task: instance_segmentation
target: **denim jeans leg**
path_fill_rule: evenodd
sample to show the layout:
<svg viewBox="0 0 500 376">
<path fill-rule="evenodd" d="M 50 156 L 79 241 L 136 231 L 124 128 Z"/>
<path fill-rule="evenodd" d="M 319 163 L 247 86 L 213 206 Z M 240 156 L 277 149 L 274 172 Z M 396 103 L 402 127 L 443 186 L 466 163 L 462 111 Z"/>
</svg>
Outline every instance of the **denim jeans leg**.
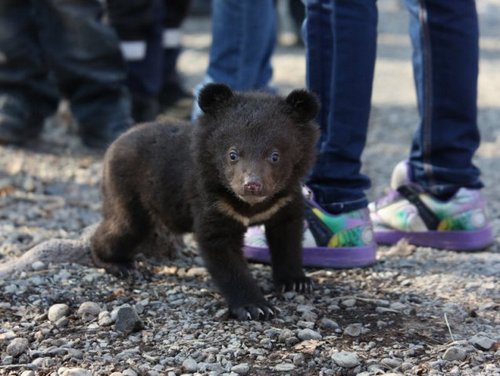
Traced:
<svg viewBox="0 0 500 376">
<path fill-rule="evenodd" d="M 130 101 L 125 84 L 126 72 L 117 36 L 112 28 L 102 22 L 103 10 L 102 3 L 98 0 L 38 0 L 33 2 L 41 26 L 40 39 L 45 53 L 52 67 L 62 94 L 69 99 L 72 111 L 78 122 L 84 142 L 94 138 L 112 139 L 132 124 L 130 113 Z"/>
<path fill-rule="evenodd" d="M 210 60 L 207 74 L 213 81 L 226 84 L 235 90 L 243 91 L 245 90 L 266 89 L 272 77 L 271 57 L 276 43 L 276 12 L 273 1 L 267 0 L 213 0 L 212 29 L 212 45 L 210 51 Z"/>
<path fill-rule="evenodd" d="M 305 32 L 307 51 L 307 79 L 309 89 L 319 96 L 321 104 L 321 111 L 318 117 L 321 131 L 317 161 L 308 180 L 308 185 L 312 189 L 319 204 L 325 209 L 333 213 L 355 210 L 367 206 L 367 201 L 364 192 L 370 185 L 369 179 L 361 173 L 361 155 L 365 145 L 369 118 L 376 51 L 376 33 L 378 14 L 375 0 L 352 0 L 346 1 L 324 0 L 308 0 Z"/>
<path fill-rule="evenodd" d="M 477 14 L 474 0 L 406 0 L 410 15 L 410 33 L 412 41 L 414 73 L 420 117 L 420 124 L 414 136 L 410 157 L 410 166 L 412 178 L 432 194 L 445 197 L 453 195 L 460 187 L 482 188 L 479 169 L 472 164 L 472 158 L 479 145 L 480 137 L 477 122 L 478 45 L 479 35 Z"/>
<path fill-rule="evenodd" d="M 38 34 L 32 8 L 30 1 L 10 0 L 1 0 L 0 5 L 0 95 L 4 104 L 13 100 L 22 107 L 23 116 L 26 120 L 23 124 L 19 123 L 20 130 L 36 127 L 41 128 L 43 119 L 55 111 L 58 101 L 58 93 L 54 83 L 50 79 L 46 62 L 38 41 Z"/>
</svg>

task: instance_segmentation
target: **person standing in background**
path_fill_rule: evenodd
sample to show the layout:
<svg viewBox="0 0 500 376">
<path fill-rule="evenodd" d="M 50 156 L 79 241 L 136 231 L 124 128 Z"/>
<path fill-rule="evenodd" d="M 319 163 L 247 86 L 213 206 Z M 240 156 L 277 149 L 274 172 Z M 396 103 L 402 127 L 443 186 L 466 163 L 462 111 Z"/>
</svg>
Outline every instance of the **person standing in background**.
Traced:
<svg viewBox="0 0 500 376">
<path fill-rule="evenodd" d="M 132 125 L 129 94 L 125 84 L 125 69 L 117 37 L 113 29 L 103 22 L 104 10 L 101 2 L 97 0 L 1 0 L 0 5 L 0 143 L 22 144 L 37 137 L 42 130 L 45 119 L 55 112 L 61 98 L 67 98 L 70 104 L 71 111 L 76 119 L 83 144 L 94 149 L 103 150 L 120 134 Z"/>
<path fill-rule="evenodd" d="M 132 96 L 133 117 L 136 122 L 153 121 L 159 113 L 175 105 L 179 101 L 185 99 L 191 99 L 191 95 L 183 88 L 181 80 L 177 70 L 177 62 L 181 49 L 181 32 L 180 27 L 189 12 L 190 1 L 186 0 L 107 0 L 108 8 L 111 24 L 116 30 L 120 38 L 120 44 L 127 67 L 127 83 Z"/>
</svg>

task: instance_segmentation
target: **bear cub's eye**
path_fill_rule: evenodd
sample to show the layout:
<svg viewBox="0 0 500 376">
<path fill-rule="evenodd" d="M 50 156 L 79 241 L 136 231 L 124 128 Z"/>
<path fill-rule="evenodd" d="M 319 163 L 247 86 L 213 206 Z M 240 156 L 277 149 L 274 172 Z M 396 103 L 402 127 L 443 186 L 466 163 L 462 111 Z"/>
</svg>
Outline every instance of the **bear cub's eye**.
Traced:
<svg viewBox="0 0 500 376">
<path fill-rule="evenodd" d="M 233 149 L 229 151 L 228 156 L 228 157 L 231 162 L 235 162 L 238 161 L 239 157 L 239 155 L 237 151 Z"/>
<path fill-rule="evenodd" d="M 275 151 L 274 152 L 273 151 L 269 157 L 270 162 L 275 163 L 279 162 L 280 158 L 280 156 L 279 152 Z"/>
</svg>

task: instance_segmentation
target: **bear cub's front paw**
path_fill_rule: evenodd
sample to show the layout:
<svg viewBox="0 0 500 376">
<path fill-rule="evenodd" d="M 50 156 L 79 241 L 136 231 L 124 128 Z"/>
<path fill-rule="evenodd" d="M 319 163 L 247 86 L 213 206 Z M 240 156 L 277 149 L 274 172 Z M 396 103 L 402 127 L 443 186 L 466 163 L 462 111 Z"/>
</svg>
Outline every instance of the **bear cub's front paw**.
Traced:
<svg viewBox="0 0 500 376">
<path fill-rule="evenodd" d="M 313 290 L 314 284 L 312 279 L 306 276 L 300 276 L 302 277 L 288 278 L 281 278 L 275 281 L 276 290 L 282 293 L 290 291 L 294 291 L 298 293 L 311 293 Z"/>
<path fill-rule="evenodd" d="M 229 317 L 237 319 L 241 321 L 254 320 L 266 320 L 271 319 L 276 317 L 279 311 L 268 302 L 264 300 L 262 302 L 245 304 L 240 306 L 234 306 L 229 308 Z"/>
</svg>

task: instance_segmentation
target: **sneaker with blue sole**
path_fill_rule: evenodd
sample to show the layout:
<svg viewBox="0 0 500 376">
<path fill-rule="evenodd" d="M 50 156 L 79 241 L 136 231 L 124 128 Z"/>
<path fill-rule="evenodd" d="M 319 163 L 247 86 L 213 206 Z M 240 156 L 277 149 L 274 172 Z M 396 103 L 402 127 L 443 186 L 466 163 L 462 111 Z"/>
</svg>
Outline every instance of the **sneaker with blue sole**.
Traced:
<svg viewBox="0 0 500 376">
<path fill-rule="evenodd" d="M 324 210 L 311 198 L 306 200 L 305 220 L 303 234 L 303 267 L 333 268 L 352 268 L 369 266 L 376 261 L 376 245 L 373 239 L 373 232 L 368 209 L 362 209 L 336 215 L 330 214 Z M 270 263 L 270 255 L 263 226 L 255 226 L 249 228 L 245 236 L 243 252 L 246 258 L 251 261 Z"/>
<path fill-rule="evenodd" d="M 403 161 L 396 166 L 393 173 L 390 191 L 385 196 L 369 205 L 371 219 L 374 227 L 374 240 L 379 244 L 392 245 L 405 238 L 410 244 L 435 248 L 459 251 L 467 251 L 482 250 L 493 244 L 494 240 L 493 232 L 486 213 L 486 203 L 479 190 L 460 188 L 453 197 L 447 200 L 441 200 L 424 191 L 419 185 L 410 181 L 407 162 Z"/>
</svg>

